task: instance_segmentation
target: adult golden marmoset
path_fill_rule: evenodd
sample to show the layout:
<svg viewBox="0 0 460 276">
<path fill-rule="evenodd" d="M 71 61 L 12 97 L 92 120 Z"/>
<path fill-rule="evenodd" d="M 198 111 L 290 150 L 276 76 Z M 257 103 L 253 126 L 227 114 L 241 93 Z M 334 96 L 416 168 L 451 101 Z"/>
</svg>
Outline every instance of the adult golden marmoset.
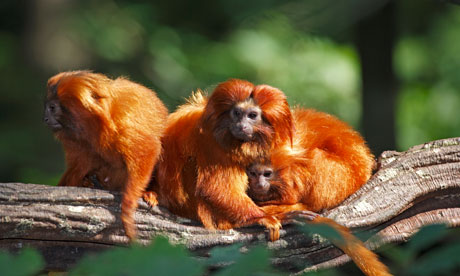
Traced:
<svg viewBox="0 0 460 276">
<path fill-rule="evenodd" d="M 136 233 L 133 216 L 139 199 L 142 195 L 150 180 L 152 171 L 159 158 L 161 151 L 161 137 L 164 132 L 167 115 L 167 109 L 152 90 L 124 78 L 111 79 L 102 74 L 92 73 L 88 71 L 73 71 L 60 73 L 50 78 L 48 84 L 45 105 L 44 121 L 52 130 L 56 138 L 61 141 L 64 149 L 67 168 L 59 182 L 59 186 L 82 186 L 93 187 L 93 182 L 100 183 L 103 189 L 122 191 L 122 220 L 126 234 L 131 239 L 135 238 Z"/>
<path fill-rule="evenodd" d="M 166 131 L 162 140 L 164 153 L 157 167 L 156 179 L 151 193 L 143 198 L 152 205 L 159 204 L 179 215 L 200 221 L 208 229 L 228 229 L 256 223 L 266 226 L 273 233 L 277 233 L 281 223 L 275 218 L 266 215 L 264 211 L 252 201 L 246 193 L 248 184 L 245 168 L 259 158 L 266 155 L 274 148 L 280 145 L 291 142 L 294 130 L 291 112 L 284 93 L 278 89 L 267 85 L 255 85 L 247 81 L 232 79 L 218 85 L 208 99 L 200 93 L 196 93 L 189 101 L 169 116 Z"/>
</svg>

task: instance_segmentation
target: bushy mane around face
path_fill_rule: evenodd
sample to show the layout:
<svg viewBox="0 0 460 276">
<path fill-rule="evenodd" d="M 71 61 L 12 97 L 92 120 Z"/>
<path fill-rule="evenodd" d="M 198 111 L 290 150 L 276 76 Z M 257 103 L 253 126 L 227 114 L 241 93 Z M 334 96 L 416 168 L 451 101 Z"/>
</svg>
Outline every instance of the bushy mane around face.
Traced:
<svg viewBox="0 0 460 276">
<path fill-rule="evenodd" d="M 84 139 L 84 137 L 79 137 L 79 133 L 97 133 L 101 131 L 100 126 L 105 125 L 110 126 L 110 106 L 111 96 L 108 88 L 112 80 L 100 74 L 92 73 L 88 71 L 74 71 L 61 73 L 49 79 L 48 84 L 47 100 L 54 99 L 58 100 L 63 109 L 62 117 L 66 122 L 63 130 L 67 129 L 66 134 L 79 139 Z M 78 121 L 78 124 L 73 123 Z"/>
<path fill-rule="evenodd" d="M 210 97 L 205 109 L 201 123 L 201 129 L 209 133 L 213 133 L 214 136 L 219 143 L 224 146 L 235 145 L 237 146 L 243 143 L 255 143 L 266 146 L 268 145 L 275 146 L 287 143 L 292 143 L 294 132 L 294 125 L 289 106 L 287 102 L 286 97 L 282 91 L 267 85 L 260 85 L 256 86 L 249 82 L 242 80 L 232 79 L 218 85 Z M 264 124 L 260 125 L 254 135 L 254 140 L 243 142 L 235 138 L 229 131 L 228 127 L 230 123 L 230 112 L 238 103 L 252 103 L 262 111 L 261 114 Z"/>
<path fill-rule="evenodd" d="M 256 104 L 259 105 L 262 110 L 263 118 L 271 125 L 274 130 L 275 136 L 273 143 L 274 146 L 278 146 L 288 142 L 292 145 L 295 128 L 293 119 L 290 108 L 285 95 L 281 90 L 267 85 L 257 85 L 253 91 L 252 96 Z"/>
<path fill-rule="evenodd" d="M 236 79 L 231 79 L 227 81 L 219 84 L 215 89 L 212 94 L 209 98 L 203 116 L 202 124 L 203 128 L 208 130 L 213 131 L 217 124 L 221 119 L 221 117 L 229 115 L 228 113 L 236 103 L 244 101 L 249 98 L 254 88 L 253 84 L 247 81 Z"/>
<path fill-rule="evenodd" d="M 90 109 L 94 109 L 99 106 L 102 100 L 111 96 L 110 89 L 107 89 L 112 80 L 101 74 L 92 73 L 88 71 L 77 71 L 73 72 L 67 72 L 59 74 L 48 81 L 48 88 L 54 87 L 57 96 L 65 105 L 65 103 L 77 100 L 85 108 Z"/>
</svg>

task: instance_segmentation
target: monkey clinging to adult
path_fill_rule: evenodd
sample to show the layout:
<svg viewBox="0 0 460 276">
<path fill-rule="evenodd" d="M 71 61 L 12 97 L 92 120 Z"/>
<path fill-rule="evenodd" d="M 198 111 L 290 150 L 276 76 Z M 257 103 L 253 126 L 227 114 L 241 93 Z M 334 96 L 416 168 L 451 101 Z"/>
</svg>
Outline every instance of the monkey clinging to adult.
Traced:
<svg viewBox="0 0 460 276">
<path fill-rule="evenodd" d="M 339 224 L 333 220 L 310 211 L 306 205 L 301 203 L 291 203 L 283 201 L 275 191 L 281 189 L 285 191 L 297 189 L 295 187 L 291 187 L 279 177 L 279 171 L 275 169 L 268 162 L 252 164 L 247 170 L 249 185 L 248 190 L 248 194 L 259 199 L 258 204 L 264 204 L 263 199 L 270 200 L 270 205 L 265 205 L 262 207 L 267 214 L 275 215 L 282 221 L 286 221 L 294 218 L 299 219 L 304 218 L 307 223 L 320 224 L 326 224 L 333 228 L 340 234 L 341 238 L 330 237 L 331 242 L 341 249 L 345 253 L 347 254 L 366 275 L 391 275 L 385 265 L 379 261 L 378 256 L 367 248 L 359 239 L 354 236 L 348 228 Z"/>
<path fill-rule="evenodd" d="M 344 239 L 331 241 L 350 256 L 361 270 L 368 275 L 391 275 L 385 265 L 381 263 L 373 252 L 367 249 L 361 241 L 352 235 L 348 228 L 340 225 L 333 220 L 313 213 L 329 209 L 337 205 L 367 182 L 370 176 L 374 165 L 373 157 L 361 136 L 347 125 L 329 114 L 300 108 L 293 111 L 293 115 L 297 132 L 294 137 L 293 146 L 288 145 L 272 150 L 270 158 L 260 160 L 247 167 L 247 172 L 249 185 L 247 194 L 268 214 L 275 215 L 282 221 L 290 218 L 299 212 L 305 214 L 310 223 L 322 223 L 332 226 Z"/>
<path fill-rule="evenodd" d="M 54 133 L 55 137 L 62 143 L 64 149 L 67 168 L 58 185 L 63 186 L 82 186 L 93 187 L 94 182 L 100 183 L 104 189 L 122 191 L 121 217 L 126 234 L 131 240 L 136 236 L 133 216 L 137 205 L 137 201 L 142 195 L 150 180 L 152 171 L 161 153 L 161 137 L 164 131 L 167 114 L 167 109 L 152 90 L 124 78 L 111 79 L 102 74 L 92 73 L 88 71 L 73 71 L 60 73 L 50 78 L 48 82 L 45 104 L 44 121 Z"/>
<path fill-rule="evenodd" d="M 275 201 L 277 205 L 281 201 L 287 204 L 301 203 L 306 205 L 310 211 L 318 212 L 332 208 L 340 203 L 366 183 L 370 177 L 375 164 L 374 158 L 361 135 L 345 123 L 331 115 L 309 109 L 296 108 L 292 112 L 295 124 L 296 132 L 293 141 L 293 145 L 287 144 L 271 151 L 269 160 L 270 165 L 277 174 L 282 184 L 278 185 L 272 183 L 270 193 L 254 193 L 250 196 L 260 205 L 269 205 Z"/>
</svg>

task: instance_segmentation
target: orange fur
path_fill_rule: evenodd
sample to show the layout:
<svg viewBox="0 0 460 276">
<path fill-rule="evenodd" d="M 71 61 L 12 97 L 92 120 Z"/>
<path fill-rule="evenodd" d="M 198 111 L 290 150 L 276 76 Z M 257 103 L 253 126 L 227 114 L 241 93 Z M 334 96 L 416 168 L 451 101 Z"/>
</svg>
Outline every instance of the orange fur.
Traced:
<svg viewBox="0 0 460 276">
<path fill-rule="evenodd" d="M 311 212 L 306 205 L 300 203 L 294 204 L 288 204 L 284 205 L 281 201 L 277 206 L 274 201 L 272 205 L 267 205 L 262 207 L 266 213 L 276 216 L 283 221 L 287 221 L 297 217 L 298 218 L 307 217 L 306 222 L 314 224 L 325 224 L 336 230 L 340 235 L 342 239 L 331 238 L 331 242 L 339 248 L 352 259 L 363 273 L 369 276 L 388 276 L 392 275 L 386 266 L 381 262 L 376 254 L 370 250 L 366 248 L 363 242 L 354 236 L 348 228 L 339 224 L 333 220 Z M 278 233 L 273 233 L 274 236 L 279 235 Z"/>
<path fill-rule="evenodd" d="M 294 129 L 291 113 L 284 94 L 279 90 L 266 85 L 256 86 L 249 82 L 241 80 L 229 80 L 217 86 L 208 100 L 200 93 L 196 93 L 189 102 L 169 116 L 166 131 L 162 141 L 165 150 L 162 160 L 157 164 L 157 182 L 153 187 L 158 196 L 159 204 L 164 206 L 176 214 L 200 221 L 208 229 L 227 229 L 255 223 L 264 225 L 271 229 L 278 229 L 280 225 L 278 220 L 265 214 L 246 194 L 247 182 L 245 167 L 259 158 L 266 155 L 272 148 L 285 143 L 291 143 Z M 245 142 L 235 138 L 228 129 L 229 112 L 236 104 L 251 103 L 261 109 L 263 123 L 255 126 L 255 138 Z M 151 193 L 145 199 L 152 202 Z"/>
<path fill-rule="evenodd" d="M 307 217 L 315 224 L 323 223 L 331 226 L 342 235 L 343 239 L 331 241 L 350 256 L 361 270 L 367 275 L 391 275 L 385 265 L 379 261 L 377 255 L 366 248 L 362 242 L 351 234 L 349 229 L 340 225 L 333 220 L 322 216 L 312 215 L 311 210 L 316 212 L 334 207 L 362 186 L 370 177 L 374 163 L 374 159 L 361 136 L 347 125 L 330 115 L 312 110 L 296 109 L 293 113 L 297 132 L 294 138 L 293 147 L 286 146 L 273 150 L 270 160 L 261 160 L 248 168 L 249 178 L 249 186 L 248 193 L 262 208 L 268 214 L 274 215 L 283 221 L 295 215 L 297 211 L 308 211 Z M 258 183 L 268 181 L 269 186 L 261 189 Z M 274 172 L 269 176 L 265 177 L 263 172 Z"/>
<path fill-rule="evenodd" d="M 289 144 L 272 150 L 270 161 L 282 181 L 279 185 L 273 182 L 271 195 L 262 195 L 261 204 L 266 205 L 273 203 L 269 197 L 273 197 L 275 202 L 282 202 L 286 204 L 304 203 L 309 210 L 317 212 L 334 207 L 360 188 L 370 177 L 375 163 L 374 158 L 362 137 L 345 123 L 328 114 L 308 109 L 298 109 L 293 110 L 296 132 L 292 148 Z M 258 201 L 257 195 L 254 200 Z"/>
<path fill-rule="evenodd" d="M 339 248 L 352 259 L 361 271 L 368 276 L 390 276 L 392 275 L 387 268 L 379 259 L 377 255 L 366 247 L 363 242 L 354 236 L 348 228 L 339 224 L 333 220 L 311 212 L 304 204 L 298 203 L 299 204 L 277 205 L 267 205 L 262 207 L 267 214 L 274 215 L 283 221 L 287 221 L 293 218 L 304 218 L 305 216 L 307 222 L 313 224 L 325 224 L 335 229 L 342 238 L 331 238 L 331 242 Z"/>
<path fill-rule="evenodd" d="M 127 236 L 131 239 L 135 237 L 136 233 L 134 226 L 134 212 L 137 207 L 137 201 L 142 194 L 149 182 L 153 168 L 161 153 L 161 137 L 164 131 L 167 109 L 157 97 L 154 92 L 143 86 L 123 78 L 111 79 L 101 74 L 92 73 L 87 71 L 62 72 L 49 79 L 45 111 L 45 121 L 50 121 L 59 126 L 54 129 L 55 136 L 62 142 L 65 153 L 67 168 L 59 183 L 59 186 L 92 186 L 92 182 L 87 179 L 94 174 L 105 189 L 123 191 L 122 208 L 122 219 Z M 49 109 L 49 103 L 53 103 L 53 110 Z M 55 114 L 55 108 L 59 108 L 59 113 Z"/>
</svg>

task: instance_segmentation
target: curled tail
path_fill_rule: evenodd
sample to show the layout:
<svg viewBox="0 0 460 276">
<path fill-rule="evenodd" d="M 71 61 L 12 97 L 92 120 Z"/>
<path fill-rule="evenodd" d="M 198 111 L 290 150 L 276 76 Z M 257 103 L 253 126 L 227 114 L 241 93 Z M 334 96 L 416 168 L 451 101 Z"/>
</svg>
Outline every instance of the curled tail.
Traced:
<svg viewBox="0 0 460 276">
<path fill-rule="evenodd" d="M 351 258 L 360 269 L 363 273 L 369 276 L 385 276 L 392 275 L 389 271 L 387 267 L 379 260 L 377 255 L 373 252 L 365 247 L 362 241 L 357 238 L 351 234 L 349 229 L 339 224 L 333 220 L 322 216 L 317 216 L 309 223 L 321 224 L 325 224 L 330 226 L 333 228 L 341 235 L 343 239 L 339 239 L 331 238 L 331 242 L 338 247 Z"/>
</svg>

